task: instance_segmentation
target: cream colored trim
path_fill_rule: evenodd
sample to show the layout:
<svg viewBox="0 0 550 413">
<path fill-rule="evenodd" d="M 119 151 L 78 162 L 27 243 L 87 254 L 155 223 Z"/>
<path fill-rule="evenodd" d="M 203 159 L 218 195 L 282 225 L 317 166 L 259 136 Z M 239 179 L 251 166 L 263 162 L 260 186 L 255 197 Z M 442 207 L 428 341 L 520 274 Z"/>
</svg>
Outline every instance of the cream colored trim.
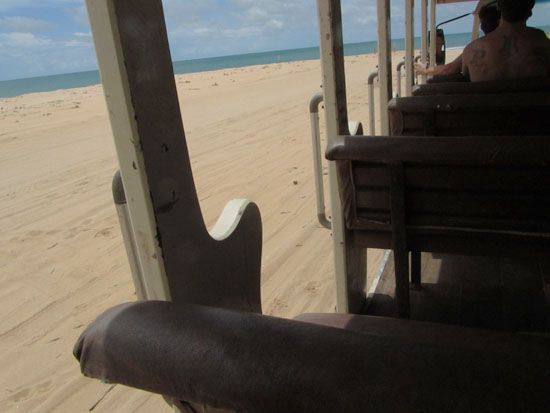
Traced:
<svg viewBox="0 0 550 413">
<path fill-rule="evenodd" d="M 128 79 L 121 50 L 119 33 L 115 17 L 112 0 L 86 0 L 104 91 L 122 177 L 124 184 L 131 223 L 135 236 L 140 264 L 144 275 L 145 291 L 148 299 L 170 300 L 169 288 L 165 273 L 161 250 L 157 240 L 157 231 L 148 182 L 144 167 L 144 162 L 128 85 Z"/>
<path fill-rule="evenodd" d="M 414 83 L 414 9 L 414 0 L 405 0 L 406 4 L 406 18 L 405 63 L 405 87 L 404 96 L 412 96 L 412 87 Z"/>
<path fill-rule="evenodd" d="M 437 35 L 436 30 L 436 0 L 430 0 L 430 66 L 436 66 L 436 36 Z"/>
<path fill-rule="evenodd" d="M 392 69 L 391 46 L 391 25 L 390 4 L 389 0 L 377 0 L 378 32 L 378 46 L 379 86 L 379 97 L 381 135 L 389 135 L 389 119 L 387 107 L 389 100 L 392 99 Z"/>
<path fill-rule="evenodd" d="M 341 34 L 333 31 L 332 9 L 336 0 L 317 0 L 320 36 L 321 61 L 324 99 L 327 143 L 339 135 L 340 124 L 336 81 L 337 73 L 333 51 L 333 42 L 343 43 Z M 346 314 L 349 310 L 348 296 L 347 273 L 345 230 L 342 208 L 338 192 L 337 172 L 334 162 L 329 162 L 329 184 L 333 246 L 334 261 L 336 282 L 336 293 L 337 311 Z"/>
<path fill-rule="evenodd" d="M 428 0 L 421 0 L 421 25 L 422 29 L 421 38 L 421 62 L 424 66 L 428 64 L 428 43 L 427 39 L 428 31 L 427 26 L 428 28 Z M 426 75 L 421 75 L 421 84 L 425 84 L 427 80 Z"/>
</svg>

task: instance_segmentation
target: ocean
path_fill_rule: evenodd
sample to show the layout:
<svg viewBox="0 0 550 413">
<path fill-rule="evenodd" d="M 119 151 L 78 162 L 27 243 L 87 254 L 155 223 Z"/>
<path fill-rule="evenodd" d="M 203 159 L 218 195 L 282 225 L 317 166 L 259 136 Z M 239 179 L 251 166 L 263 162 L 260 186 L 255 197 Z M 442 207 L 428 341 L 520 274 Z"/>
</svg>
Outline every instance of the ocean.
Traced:
<svg viewBox="0 0 550 413">
<path fill-rule="evenodd" d="M 208 71 L 272 63 L 319 59 L 319 47 L 310 47 L 298 49 L 274 51 L 189 60 L 177 61 L 173 63 L 175 73 L 179 74 Z M 100 83 L 100 78 L 97 70 L 82 72 L 4 81 L 0 81 L 0 97 L 12 97 L 27 93 L 42 92 L 95 85 Z M 343 50 L 346 56 L 372 53 L 376 52 L 377 41 L 346 44 Z M 456 47 L 463 46 L 469 43 L 472 34 L 466 33 L 460 34 L 446 34 L 446 41 L 447 47 Z M 404 39 L 397 39 L 392 42 L 392 49 L 397 51 L 404 50 Z M 415 47 L 420 48 L 420 37 L 415 40 Z"/>
</svg>

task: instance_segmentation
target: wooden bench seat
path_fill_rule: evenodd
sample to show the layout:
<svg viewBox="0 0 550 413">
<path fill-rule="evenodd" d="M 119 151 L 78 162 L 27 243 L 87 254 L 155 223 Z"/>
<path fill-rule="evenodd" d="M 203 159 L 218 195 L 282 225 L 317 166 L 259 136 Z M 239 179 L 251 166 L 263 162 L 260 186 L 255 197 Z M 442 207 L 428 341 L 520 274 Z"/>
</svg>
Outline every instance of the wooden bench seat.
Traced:
<svg viewBox="0 0 550 413">
<path fill-rule="evenodd" d="M 479 255 L 546 256 L 550 248 L 550 138 L 544 136 L 522 137 L 486 137 L 338 137 L 327 152 L 327 158 L 336 161 L 338 166 L 340 194 L 344 209 L 347 230 L 354 245 L 366 248 L 392 248 L 395 254 L 396 282 L 396 294 L 400 316 L 407 317 L 409 313 L 409 264 L 408 253 L 417 251 Z M 412 271 L 413 286 L 420 286 L 420 271 Z"/>
</svg>

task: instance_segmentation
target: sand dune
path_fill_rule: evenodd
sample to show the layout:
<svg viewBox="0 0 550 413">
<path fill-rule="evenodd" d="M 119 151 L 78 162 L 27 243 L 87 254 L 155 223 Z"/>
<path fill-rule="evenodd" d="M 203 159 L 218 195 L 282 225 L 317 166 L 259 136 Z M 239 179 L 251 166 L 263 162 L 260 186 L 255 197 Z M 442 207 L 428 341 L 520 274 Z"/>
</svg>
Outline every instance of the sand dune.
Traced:
<svg viewBox="0 0 550 413">
<path fill-rule="evenodd" d="M 115 154 L 101 87 L 95 86 L 0 100 L 0 360 L 0 411 L 43 412 L 171 411 L 160 397 L 125 387 L 108 385 L 84 378 L 71 354 L 73 344 L 84 327 L 106 308 L 135 298 L 110 190 L 111 178 L 117 167 Z M 262 210 L 264 230 L 262 294 L 264 313 L 285 317 L 308 311 L 333 311 L 335 303 L 330 234 L 316 222 L 308 110 L 309 97 L 320 89 L 319 61 L 309 61 L 176 76 L 184 121 L 198 192 L 206 222 L 211 227 L 228 199 L 244 197 L 254 200 Z M 374 56 L 355 56 L 347 60 L 350 117 L 367 123 L 366 78 L 376 65 Z M 369 261 L 371 272 L 376 268 L 380 254 L 375 252 Z"/>
</svg>

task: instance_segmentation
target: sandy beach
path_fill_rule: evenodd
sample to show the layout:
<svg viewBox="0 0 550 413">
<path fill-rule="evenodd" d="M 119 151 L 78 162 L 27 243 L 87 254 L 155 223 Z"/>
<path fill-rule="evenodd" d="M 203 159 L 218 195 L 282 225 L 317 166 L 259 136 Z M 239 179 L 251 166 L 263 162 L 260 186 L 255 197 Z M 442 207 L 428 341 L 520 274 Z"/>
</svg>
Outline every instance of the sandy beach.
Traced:
<svg viewBox="0 0 550 413">
<path fill-rule="evenodd" d="M 113 386 L 83 377 L 72 354 L 73 344 L 85 326 L 108 307 L 136 299 L 111 195 L 111 177 L 118 167 L 101 86 L 89 87 L 0 99 L 0 313 L 0 412 L 172 412 L 161 397 L 119 385 Z M 317 223 L 312 166 L 308 104 L 310 97 L 320 89 L 321 75 L 318 60 L 258 66 L 176 76 L 187 140 L 201 206 L 208 226 L 213 225 L 226 202 L 233 198 L 248 198 L 259 204 L 263 219 L 262 295 L 264 314 L 289 317 L 305 312 L 334 311 L 335 301 L 330 233 Z M 346 58 L 349 118 L 368 124 L 366 83 L 368 74 L 377 67 L 374 54 Z M 369 271 L 372 275 L 379 264 L 381 251 L 371 251 L 369 255 Z M 403 51 L 394 55 L 394 65 L 403 55 Z M 450 58 L 459 52 L 452 50 Z"/>
</svg>

